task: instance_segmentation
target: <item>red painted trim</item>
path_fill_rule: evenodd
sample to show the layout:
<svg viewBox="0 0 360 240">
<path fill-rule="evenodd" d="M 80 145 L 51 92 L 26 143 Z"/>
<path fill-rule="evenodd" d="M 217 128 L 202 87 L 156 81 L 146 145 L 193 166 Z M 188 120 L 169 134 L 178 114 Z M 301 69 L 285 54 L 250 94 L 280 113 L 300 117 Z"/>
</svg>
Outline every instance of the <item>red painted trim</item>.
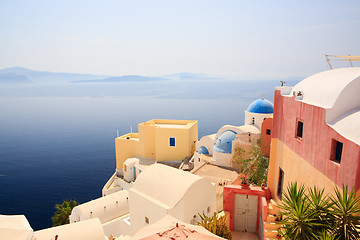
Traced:
<svg viewBox="0 0 360 240">
<path fill-rule="evenodd" d="M 299 156 L 304 159 L 339 186 L 343 184 L 353 187 L 357 190 L 360 188 L 360 146 L 348 139 L 344 137 L 337 132 L 326 123 L 326 109 L 297 101 L 294 97 L 289 97 L 281 96 L 280 91 L 275 90 L 272 137 L 278 139 L 282 142 Z M 343 149 L 342 153 L 341 164 L 338 164 L 330 160 L 331 144 L 332 138 L 343 143 Z M 304 123 L 303 128 L 303 138 L 300 140 L 295 137 L 296 127 L 296 119 L 302 119 Z"/>
<path fill-rule="evenodd" d="M 260 214 L 264 214 L 265 211 L 267 214 L 267 202 L 266 205 L 266 209 L 264 209 L 264 205 L 263 201 L 270 200 L 271 196 L 271 194 L 270 189 L 266 188 L 264 190 L 259 187 L 250 187 L 250 189 L 244 189 L 239 185 L 228 185 L 224 187 L 223 196 L 223 207 L 224 211 L 228 211 L 230 214 L 230 229 L 232 230 L 234 229 L 234 225 L 235 203 L 235 194 L 250 195 L 254 195 L 258 196 L 257 222 L 256 230 L 257 234 L 259 230 L 259 224 Z M 263 222 L 266 220 L 263 216 Z"/>
<path fill-rule="evenodd" d="M 264 156 L 269 157 L 270 155 L 270 148 L 271 138 L 271 134 L 269 135 L 266 134 L 268 128 L 272 133 L 273 118 L 266 118 L 263 122 L 261 126 L 261 135 L 263 151 Z"/>
</svg>

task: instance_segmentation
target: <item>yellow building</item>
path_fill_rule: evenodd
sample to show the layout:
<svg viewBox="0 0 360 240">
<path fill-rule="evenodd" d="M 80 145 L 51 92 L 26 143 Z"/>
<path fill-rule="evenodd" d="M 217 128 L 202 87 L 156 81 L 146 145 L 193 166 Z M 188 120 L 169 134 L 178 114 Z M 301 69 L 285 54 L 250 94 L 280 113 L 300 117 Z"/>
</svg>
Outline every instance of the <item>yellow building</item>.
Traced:
<svg viewBox="0 0 360 240">
<path fill-rule="evenodd" d="M 126 159 L 133 157 L 140 157 L 153 159 L 156 161 L 181 161 L 192 156 L 195 150 L 195 144 L 198 139 L 198 121 L 181 120 L 174 120 L 154 119 L 137 125 L 139 133 L 128 133 L 115 139 L 116 159 L 116 168 L 121 170 Z"/>
<path fill-rule="evenodd" d="M 116 163 L 116 171 L 103 188 L 103 195 L 105 195 L 118 190 L 127 189 L 128 183 L 135 180 L 137 175 L 141 172 L 142 168 L 155 162 L 170 161 L 181 161 L 185 159 L 190 159 L 194 153 L 195 149 L 195 145 L 198 140 L 198 122 L 189 120 L 180 120 L 154 119 L 149 121 L 138 124 L 138 133 L 128 133 L 115 139 Z M 135 167 L 133 166 L 136 161 L 139 166 Z"/>
</svg>

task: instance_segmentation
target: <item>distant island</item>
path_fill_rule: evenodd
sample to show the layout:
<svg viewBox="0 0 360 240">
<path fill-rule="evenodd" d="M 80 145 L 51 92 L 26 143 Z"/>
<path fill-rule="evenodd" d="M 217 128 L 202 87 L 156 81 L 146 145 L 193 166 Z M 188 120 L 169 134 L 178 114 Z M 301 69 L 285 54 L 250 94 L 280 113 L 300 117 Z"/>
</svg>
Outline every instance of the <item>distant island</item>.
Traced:
<svg viewBox="0 0 360 240">
<path fill-rule="evenodd" d="M 74 82 L 79 83 L 100 82 L 137 82 L 156 81 L 161 81 L 168 80 L 170 79 L 159 77 L 152 77 L 136 75 L 123 75 L 125 76 L 111 77 L 100 79 L 91 80 L 87 80 L 71 81 Z"/>
<path fill-rule="evenodd" d="M 32 81 L 28 78 L 26 76 L 14 73 L 1 73 L 0 76 L 0 83 L 3 84 L 17 84 L 32 83 Z"/>
<path fill-rule="evenodd" d="M 178 80 L 183 81 L 192 80 L 190 81 L 205 80 L 210 81 L 225 80 L 225 78 L 205 74 L 183 73 L 178 73 L 162 76 L 152 76 L 130 75 L 116 76 L 87 74 L 54 72 L 44 71 L 40 71 L 32 70 L 27 68 L 19 67 L 11 67 L 11 68 L 0 69 L 0 84 L 25 84 L 39 83 L 43 84 L 66 83 L 105 83 L 128 82 L 142 82 L 165 81 Z"/>
</svg>

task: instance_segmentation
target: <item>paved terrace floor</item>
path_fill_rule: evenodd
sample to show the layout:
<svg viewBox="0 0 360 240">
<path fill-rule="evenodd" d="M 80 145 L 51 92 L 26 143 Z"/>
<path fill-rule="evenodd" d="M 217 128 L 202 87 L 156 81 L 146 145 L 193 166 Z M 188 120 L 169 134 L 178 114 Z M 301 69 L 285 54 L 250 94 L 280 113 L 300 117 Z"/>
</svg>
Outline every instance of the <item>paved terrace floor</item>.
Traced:
<svg viewBox="0 0 360 240">
<path fill-rule="evenodd" d="M 259 240 L 259 239 L 256 234 L 244 232 L 240 232 L 234 231 L 232 233 L 232 239 L 235 240 Z"/>
</svg>

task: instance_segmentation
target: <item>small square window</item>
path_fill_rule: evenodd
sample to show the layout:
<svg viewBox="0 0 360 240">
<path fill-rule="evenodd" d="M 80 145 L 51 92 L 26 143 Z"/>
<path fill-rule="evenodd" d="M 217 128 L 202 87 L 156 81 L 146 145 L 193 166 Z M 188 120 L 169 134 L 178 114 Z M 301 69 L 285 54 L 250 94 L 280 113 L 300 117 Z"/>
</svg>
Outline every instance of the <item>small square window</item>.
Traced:
<svg viewBox="0 0 360 240">
<path fill-rule="evenodd" d="M 334 139 L 332 139 L 331 151 L 330 156 L 330 160 L 334 161 L 338 163 L 342 162 L 341 161 L 343 147 L 343 143 L 338 141 Z"/>
<path fill-rule="evenodd" d="M 170 137 L 169 140 L 169 146 L 171 147 L 175 147 L 175 138 L 174 137 Z"/>
<path fill-rule="evenodd" d="M 302 139 L 303 135 L 303 121 L 299 119 L 297 121 L 296 132 L 296 136 L 298 139 Z"/>
<path fill-rule="evenodd" d="M 271 129 L 266 129 L 266 135 L 271 135 Z"/>
<path fill-rule="evenodd" d="M 145 223 L 149 224 L 149 218 L 145 216 Z"/>
</svg>

